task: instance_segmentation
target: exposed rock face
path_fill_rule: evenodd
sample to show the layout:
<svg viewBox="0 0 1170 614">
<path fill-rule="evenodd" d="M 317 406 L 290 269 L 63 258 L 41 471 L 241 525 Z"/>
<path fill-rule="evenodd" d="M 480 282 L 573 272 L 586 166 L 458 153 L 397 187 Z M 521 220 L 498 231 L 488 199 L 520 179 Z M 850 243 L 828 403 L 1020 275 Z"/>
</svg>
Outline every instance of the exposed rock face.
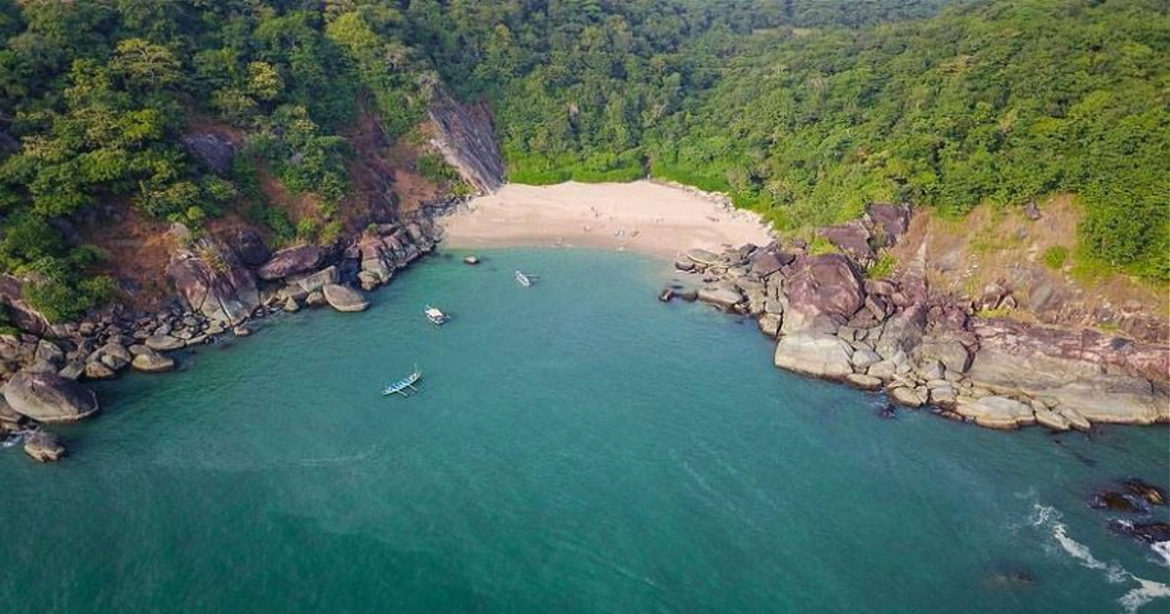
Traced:
<svg viewBox="0 0 1170 614">
<path fill-rule="evenodd" d="M 263 280 L 275 280 L 295 275 L 308 273 L 317 269 L 324 260 L 327 254 L 324 248 L 314 245 L 301 245 L 281 250 L 273 254 L 270 259 L 257 270 L 257 276 Z"/>
<path fill-rule="evenodd" d="M 910 207 L 904 204 L 896 205 L 889 203 L 871 203 L 867 208 L 867 218 L 878 232 L 879 237 L 884 240 L 879 240 L 879 247 L 892 245 L 909 229 L 910 215 Z"/>
<path fill-rule="evenodd" d="M 9 274 L 0 274 L 0 305 L 6 305 L 12 323 L 21 330 L 37 335 L 43 334 L 49 327 L 49 323 L 46 317 L 25 301 L 22 281 Z"/>
<path fill-rule="evenodd" d="M 182 137 L 181 141 L 189 153 L 209 168 L 218 174 L 225 175 L 231 172 L 233 166 L 236 149 L 229 139 L 222 135 L 209 132 L 193 132 Z"/>
<path fill-rule="evenodd" d="M 241 262 L 247 267 L 257 267 L 268 261 L 272 253 L 258 232 L 250 228 L 244 228 L 237 233 L 233 247 Z"/>
<path fill-rule="evenodd" d="M 870 244 L 871 236 L 870 231 L 860 219 L 843 224 L 820 229 L 820 234 L 832 243 L 854 258 L 863 263 L 872 262 L 875 258 L 875 253 Z"/>
<path fill-rule="evenodd" d="M 861 275 L 851 260 L 842 254 L 825 254 L 813 256 L 802 256 L 793 263 L 791 272 L 785 278 L 784 291 L 787 305 L 782 332 L 793 332 L 807 330 L 830 330 L 848 321 L 864 304 Z"/>
<path fill-rule="evenodd" d="M 338 311 L 345 312 L 352 312 L 363 311 L 369 307 L 369 301 L 358 291 L 349 287 L 337 284 L 327 284 L 322 289 L 323 295 L 328 304 Z"/>
<path fill-rule="evenodd" d="M 431 142 L 467 182 L 483 193 L 493 192 L 503 184 L 505 173 L 504 165 L 500 154 L 489 107 L 483 102 L 470 105 L 462 104 L 440 89 L 432 99 L 429 109 L 429 115 L 439 132 Z"/>
<path fill-rule="evenodd" d="M 40 422 L 48 423 L 77 421 L 94 413 L 98 410 L 97 398 L 93 392 L 71 380 L 49 373 L 18 373 L 4 385 L 2 392 L 10 407 L 16 412 Z"/>
<path fill-rule="evenodd" d="M 183 237 L 188 236 L 186 229 L 177 223 L 174 235 L 179 237 L 180 246 L 175 249 L 167 269 L 167 275 L 192 311 L 203 314 L 210 319 L 228 325 L 238 324 L 248 317 L 261 302 L 253 274 L 239 260 L 235 253 L 217 240 L 209 236 L 200 237 L 184 245 Z"/>
<path fill-rule="evenodd" d="M 1054 430 L 1090 430 L 1093 423 L 1170 423 L 1170 347 L 1139 343 L 1094 332 L 1047 328 L 1008 320 L 986 320 L 975 315 L 978 308 L 1012 307 L 1015 293 L 1004 284 L 992 284 L 975 298 L 932 292 L 927 279 L 926 241 L 921 242 L 913 257 L 900 263 L 890 279 L 862 279 L 860 268 L 848 254 L 807 255 L 795 240 L 787 253 L 774 244 L 761 248 L 749 245 L 717 253 L 692 249 L 674 268 L 702 278 L 701 298 L 756 319 L 762 333 L 778 339 L 773 360 L 777 366 L 804 374 L 842 380 L 864 389 L 886 388 L 894 403 L 915 407 L 929 403 L 943 416 L 1003 430 L 1037 423 Z M 840 246 L 849 247 L 848 238 L 858 239 L 851 252 L 864 254 L 861 238 L 874 247 L 895 241 L 907 229 L 909 213 L 905 206 L 874 204 L 864 220 L 826 230 Z"/>
</svg>

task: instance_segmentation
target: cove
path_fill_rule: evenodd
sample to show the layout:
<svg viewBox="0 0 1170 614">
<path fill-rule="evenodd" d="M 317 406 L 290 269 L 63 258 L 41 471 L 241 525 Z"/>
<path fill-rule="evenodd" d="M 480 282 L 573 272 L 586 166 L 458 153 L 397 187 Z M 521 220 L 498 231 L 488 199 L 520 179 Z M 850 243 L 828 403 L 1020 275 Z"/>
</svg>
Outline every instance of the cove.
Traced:
<svg viewBox="0 0 1170 614">
<path fill-rule="evenodd" d="M 1087 492 L 1131 474 L 1163 485 L 1168 472 L 1166 428 L 1105 428 L 1091 440 L 1076 433 L 1053 437 L 1039 428 L 1004 434 L 941 420 L 921 410 L 878 419 L 881 397 L 781 372 L 770 365 L 771 346 L 750 323 L 691 303 L 658 304 L 653 294 L 671 274 L 664 263 L 629 254 L 593 251 L 503 250 L 483 253 L 480 267 L 462 265 L 459 252 L 441 253 L 405 271 L 360 315 L 308 310 L 269 319 L 255 339 L 228 342 L 182 356 L 184 371 L 164 376 L 133 375 L 99 387 L 104 415 L 60 430 L 72 455 L 58 466 L 37 466 L 14 449 L 0 451 L 2 482 L 0 599 L 11 612 L 250 611 L 541 612 L 1053 612 L 1164 611 L 1169 601 L 1133 578 L 1166 584 L 1167 571 L 1147 548 L 1110 533 L 1107 513 L 1086 507 Z M 421 393 L 409 399 L 380 397 L 381 388 L 417 365 L 425 372 Z M 427 324 L 420 311 L 429 302 L 454 316 L 442 329 Z M 533 288 L 520 288 L 511 277 L 517 267 L 541 276 Z"/>
</svg>

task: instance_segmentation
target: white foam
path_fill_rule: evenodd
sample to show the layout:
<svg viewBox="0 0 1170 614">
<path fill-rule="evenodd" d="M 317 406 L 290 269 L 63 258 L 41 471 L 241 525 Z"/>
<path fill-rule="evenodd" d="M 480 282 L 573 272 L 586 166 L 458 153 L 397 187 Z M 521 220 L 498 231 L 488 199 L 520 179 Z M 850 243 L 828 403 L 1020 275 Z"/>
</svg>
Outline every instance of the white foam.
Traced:
<svg viewBox="0 0 1170 614">
<path fill-rule="evenodd" d="M 1069 537 L 1067 533 L 1067 526 L 1060 521 L 1062 515 L 1054 508 L 1034 503 L 1031 522 L 1033 526 L 1051 528 L 1052 536 L 1064 552 L 1078 560 L 1084 567 L 1103 571 L 1107 580 L 1111 583 L 1135 582 L 1139 585 L 1119 598 L 1118 602 L 1126 612 L 1132 614 L 1139 608 L 1157 598 L 1170 598 L 1170 586 L 1162 583 L 1137 577 L 1116 563 L 1107 564 L 1095 558 L 1087 546 Z M 1159 545 L 1166 544 L 1165 550 L 1170 551 L 1170 543 L 1162 542 L 1155 544 L 1155 550 L 1164 555 L 1163 551 L 1158 549 Z"/>
<path fill-rule="evenodd" d="M 1163 541 L 1161 542 L 1155 542 L 1151 547 L 1161 558 L 1164 565 L 1170 566 L 1170 541 Z"/>
</svg>

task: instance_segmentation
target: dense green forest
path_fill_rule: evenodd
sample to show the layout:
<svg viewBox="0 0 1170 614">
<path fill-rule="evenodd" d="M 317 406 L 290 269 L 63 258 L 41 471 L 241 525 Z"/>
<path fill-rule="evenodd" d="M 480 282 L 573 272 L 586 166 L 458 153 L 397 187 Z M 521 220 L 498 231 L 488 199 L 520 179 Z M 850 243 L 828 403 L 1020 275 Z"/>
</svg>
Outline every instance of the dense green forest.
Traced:
<svg viewBox="0 0 1170 614">
<path fill-rule="evenodd" d="M 391 137 L 412 139 L 434 88 L 444 87 L 466 100 L 487 99 L 492 105 L 513 181 L 633 179 L 649 174 L 731 193 L 738 204 L 760 210 L 783 229 L 853 217 L 869 199 L 903 199 L 960 213 L 983 201 L 1010 207 L 1052 191 L 1075 191 L 1083 201 L 1082 251 L 1114 267 L 1157 280 L 1170 280 L 1170 11 L 1163 0 L 733 0 L 79 0 L 0 0 L 0 267 L 29 277 L 28 298 L 53 319 L 71 319 L 113 295 L 114 283 L 91 272 L 103 253 L 77 241 L 76 222 L 100 222 L 103 206 L 131 206 L 158 220 L 182 221 L 195 228 L 230 208 L 244 210 L 281 240 L 323 240 L 336 235 L 335 205 L 350 191 L 351 144 L 343 135 L 362 111 L 375 114 Z M 231 125 L 247 142 L 230 174 L 199 166 L 180 143 L 192 124 Z M 321 219 L 297 228 L 286 213 L 266 202 L 256 183 L 259 163 L 293 192 L 313 192 L 323 204 Z"/>
</svg>

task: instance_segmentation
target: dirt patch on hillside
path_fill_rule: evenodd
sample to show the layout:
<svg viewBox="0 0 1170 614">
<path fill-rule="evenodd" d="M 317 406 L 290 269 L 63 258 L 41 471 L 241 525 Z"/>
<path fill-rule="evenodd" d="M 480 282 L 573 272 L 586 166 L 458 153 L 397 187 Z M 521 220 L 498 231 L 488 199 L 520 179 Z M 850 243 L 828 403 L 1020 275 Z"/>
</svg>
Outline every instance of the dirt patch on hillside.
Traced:
<svg viewBox="0 0 1170 614">
<path fill-rule="evenodd" d="M 1111 333 L 1121 332 L 1144 341 L 1167 343 L 1170 300 L 1165 290 L 1133 277 L 1115 273 L 1089 274 L 1076 258 L 1077 225 L 1082 215 L 1071 195 L 1060 195 L 1038 204 L 1040 219 L 1029 220 L 1020 209 L 999 209 L 988 206 L 980 207 L 962 219 L 945 219 L 926 209 L 917 210 L 905 239 L 892 252 L 899 262 L 909 262 L 924 241 L 927 246 L 928 280 L 933 288 L 958 296 L 977 298 L 993 283 L 1012 291 L 1016 306 L 997 314 L 1025 321 L 1098 328 Z"/>
</svg>

